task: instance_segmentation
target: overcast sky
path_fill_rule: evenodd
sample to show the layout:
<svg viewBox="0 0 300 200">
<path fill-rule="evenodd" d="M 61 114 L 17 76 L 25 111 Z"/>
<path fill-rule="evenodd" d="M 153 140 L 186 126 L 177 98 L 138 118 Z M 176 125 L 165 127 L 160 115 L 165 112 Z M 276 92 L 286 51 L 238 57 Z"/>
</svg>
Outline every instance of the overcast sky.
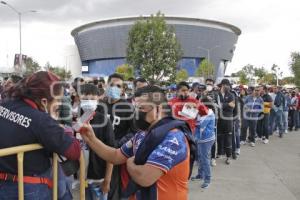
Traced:
<svg viewBox="0 0 300 200">
<path fill-rule="evenodd" d="M 64 49 L 69 45 L 74 45 L 74 41 L 70 33 L 72 29 L 85 23 L 103 19 L 130 16 L 137 16 L 155 13 L 159 10 L 166 15 L 192 17 L 209 19 L 223 21 L 237 26 L 242 30 L 242 34 L 239 38 L 233 59 L 229 66 L 226 74 L 237 71 L 245 65 L 249 63 L 259 67 L 263 66 L 269 69 L 273 63 L 279 65 L 283 70 L 285 75 L 289 75 L 289 60 L 290 52 L 295 51 L 300 51 L 300 0 L 294 0 L 185 0 L 74 0 L 5 0 L 10 4 L 21 11 L 36 10 L 39 12 L 24 14 L 22 23 L 23 27 L 23 53 L 32 57 L 42 65 L 48 61 L 53 65 L 65 65 L 66 59 Z M 6 66 L 7 64 L 12 65 L 15 52 L 19 52 L 18 21 L 17 15 L 7 7 L 0 3 L 0 67 Z"/>
</svg>

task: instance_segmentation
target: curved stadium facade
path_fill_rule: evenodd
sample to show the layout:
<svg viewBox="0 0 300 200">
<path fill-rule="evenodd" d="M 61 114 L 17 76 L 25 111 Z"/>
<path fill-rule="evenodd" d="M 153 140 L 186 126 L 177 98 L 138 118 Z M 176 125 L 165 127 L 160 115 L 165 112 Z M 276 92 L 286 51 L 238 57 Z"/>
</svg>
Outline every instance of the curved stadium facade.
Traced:
<svg viewBox="0 0 300 200">
<path fill-rule="evenodd" d="M 172 17 L 165 17 L 167 24 L 174 26 L 177 38 L 183 50 L 183 56 L 178 64 L 178 68 L 182 68 L 187 70 L 189 76 L 194 76 L 196 70 L 203 59 L 208 57 L 215 67 L 215 77 L 222 77 L 225 72 L 227 64 L 231 61 L 239 35 L 241 34 L 241 30 L 235 26 L 225 23 L 216 21 L 194 18 Z M 81 73 L 85 76 L 107 76 L 113 73 L 118 66 L 126 63 L 126 53 L 128 33 L 132 26 L 141 17 L 130 17 L 126 18 L 122 18 L 99 21 L 91 23 L 75 28 L 71 33 L 75 40 L 83 66 L 89 66 L 86 70 Z M 148 17 L 142 17 L 146 19 Z"/>
</svg>

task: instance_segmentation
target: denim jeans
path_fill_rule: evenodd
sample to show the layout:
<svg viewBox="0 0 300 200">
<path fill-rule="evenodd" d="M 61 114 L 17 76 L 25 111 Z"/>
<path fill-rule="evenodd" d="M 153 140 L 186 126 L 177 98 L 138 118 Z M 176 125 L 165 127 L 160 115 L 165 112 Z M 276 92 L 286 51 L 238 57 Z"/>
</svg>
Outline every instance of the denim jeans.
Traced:
<svg viewBox="0 0 300 200">
<path fill-rule="evenodd" d="M 30 184 L 24 183 L 24 199 L 27 200 L 51 200 L 52 198 L 52 187 L 51 189 L 45 184 Z M 0 200 L 17 200 L 18 198 L 18 182 L 2 181 L 0 179 Z M 71 192 L 71 189 L 66 176 L 64 174 L 59 164 L 58 171 L 58 199 L 61 200 L 69 200 L 73 199 Z M 47 177 L 52 180 L 52 172 L 51 167 L 48 171 L 40 175 L 37 175 L 37 177 Z"/>
<path fill-rule="evenodd" d="M 278 127 L 280 135 L 281 134 L 284 132 L 283 121 L 283 111 L 281 110 L 277 110 L 279 111 L 275 112 L 275 117 L 274 124 L 272 126 L 272 134 L 277 127 Z"/>
<path fill-rule="evenodd" d="M 288 114 L 289 112 L 288 111 L 284 111 L 283 114 L 283 130 L 286 131 L 288 130 Z"/>
<path fill-rule="evenodd" d="M 214 141 L 208 141 L 210 142 L 200 143 L 198 141 L 197 145 L 198 155 L 198 164 L 199 162 L 198 169 L 198 175 L 203 178 L 205 183 L 210 183 L 211 179 L 211 168 L 210 164 L 211 156 L 211 150 L 212 146 L 214 143 Z"/>
<path fill-rule="evenodd" d="M 100 186 L 96 184 L 92 183 L 91 185 L 90 183 L 86 189 L 86 200 L 107 200 L 107 194 L 104 194 L 101 190 Z"/>
<path fill-rule="evenodd" d="M 235 142 L 235 146 L 233 146 L 233 151 L 235 151 L 235 150 L 240 148 L 240 136 L 241 128 L 241 124 L 239 119 L 236 119 L 234 122 L 234 134 L 235 138 L 234 136 Z"/>
<path fill-rule="evenodd" d="M 27 200 L 52 200 L 52 190 L 48 188 L 48 186 L 44 184 L 26 184 L 25 182 L 24 187 L 24 199 Z M 16 182 L 8 182 L 0 181 L 0 200 L 18 200 L 18 183 Z"/>
</svg>

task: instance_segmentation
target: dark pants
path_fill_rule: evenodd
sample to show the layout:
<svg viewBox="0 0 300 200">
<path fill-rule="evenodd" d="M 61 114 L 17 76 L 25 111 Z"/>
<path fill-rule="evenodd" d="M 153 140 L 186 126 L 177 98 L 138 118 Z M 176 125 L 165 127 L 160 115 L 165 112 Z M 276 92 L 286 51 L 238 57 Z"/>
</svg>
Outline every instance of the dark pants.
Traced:
<svg viewBox="0 0 300 200">
<path fill-rule="evenodd" d="M 120 166 L 114 166 L 113 169 L 113 171 L 111 179 L 110 190 L 108 194 L 108 199 L 113 200 L 117 200 L 121 199 L 121 178 Z"/>
<path fill-rule="evenodd" d="M 212 146 L 211 151 L 211 158 L 214 159 L 216 158 L 216 152 L 217 146 L 217 142 L 216 140 Z"/>
<path fill-rule="evenodd" d="M 211 158 L 214 159 L 216 158 L 217 144 L 218 143 L 217 140 L 217 126 L 215 129 L 216 137 L 216 139 L 213 144 L 211 148 Z"/>
<path fill-rule="evenodd" d="M 247 135 L 247 131 L 249 127 L 249 135 L 248 140 L 249 138 L 250 142 L 254 142 L 255 144 L 255 137 L 257 122 L 257 120 L 247 120 L 245 119 L 243 123 L 241 137 L 241 141 L 246 141 Z"/>
<path fill-rule="evenodd" d="M 24 183 L 24 199 L 27 200 L 52 200 L 52 189 L 49 188 L 48 185 L 44 184 L 30 184 Z M 0 181 L 0 200 L 18 200 L 18 182 L 4 181 Z M 38 176 L 39 177 L 46 177 L 50 179 L 52 178 L 51 175 L 51 168 L 44 173 Z M 73 198 L 68 197 L 66 198 L 63 197 L 59 198 L 64 200 Z M 59 183 L 60 185 L 61 187 L 61 183 Z M 64 177 L 59 177 L 62 178 Z"/>
<path fill-rule="evenodd" d="M 298 119 L 299 115 L 297 110 L 290 110 L 289 113 L 290 118 L 289 129 L 292 130 L 293 128 L 297 129 L 298 127 L 297 128 Z"/>
<path fill-rule="evenodd" d="M 276 117 L 276 113 L 273 108 L 272 110 L 271 108 L 269 119 L 269 127 L 268 132 L 269 130 L 269 135 L 273 135 L 273 129 L 275 128 L 273 128 L 275 121 Z"/>
<path fill-rule="evenodd" d="M 235 153 L 236 151 L 236 149 L 240 149 L 240 119 L 237 119 L 233 121 L 233 128 L 232 143 L 232 152 Z"/>
<path fill-rule="evenodd" d="M 231 157 L 232 153 L 232 133 L 233 125 L 232 120 L 226 120 L 220 119 L 219 118 L 217 127 L 218 127 L 217 133 L 218 155 L 224 155 L 226 152 L 226 156 L 228 157 Z"/>
<path fill-rule="evenodd" d="M 257 133 L 259 138 L 266 137 L 264 138 L 269 139 L 269 122 L 270 114 L 264 114 L 264 117 L 262 119 L 258 120 L 257 125 Z"/>
</svg>

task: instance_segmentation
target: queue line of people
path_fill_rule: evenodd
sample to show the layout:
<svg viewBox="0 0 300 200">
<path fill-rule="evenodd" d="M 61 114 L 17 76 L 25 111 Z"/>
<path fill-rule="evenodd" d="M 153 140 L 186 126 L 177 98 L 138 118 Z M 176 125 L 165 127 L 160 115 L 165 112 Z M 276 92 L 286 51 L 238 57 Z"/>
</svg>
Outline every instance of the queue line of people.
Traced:
<svg viewBox="0 0 300 200">
<path fill-rule="evenodd" d="M 243 86 L 233 88 L 229 80 L 223 79 L 217 86 L 213 79 L 206 79 L 205 84 L 181 82 L 166 88 L 149 84 L 145 78 L 139 78 L 126 83 L 120 74 L 112 74 L 107 80 L 76 78 L 72 84 L 55 84 L 60 81 L 58 77 L 50 72 L 38 72 L 26 78 L 3 83 L 1 88 L 0 127 L 8 127 L 10 131 L 2 130 L 0 134 L 4 139 L 0 141 L 0 149 L 24 144 L 41 143 L 45 148 L 25 158 L 24 163 L 25 183 L 25 194 L 33 195 L 27 199 L 51 199 L 50 156 L 53 151 L 62 155 L 60 169 L 59 199 L 72 199 L 72 188 L 76 182 L 76 162 L 81 148 L 85 153 L 87 164 L 86 178 L 88 183 L 86 199 L 188 199 L 188 180 L 203 180 L 201 187 L 208 188 L 211 182 L 211 166 L 216 166 L 216 158 L 226 157 L 224 162 L 228 165 L 241 154 L 240 146 L 249 143 L 253 148 L 259 139 L 267 144 L 271 135 L 278 130 L 280 138 L 289 130 L 296 130 L 299 126 L 299 112 L 300 108 L 298 90 L 287 91 L 279 87 L 256 86 L 247 89 Z M 17 176 L 16 161 L 13 156 L 0 157 L 0 197 L 9 196 L 17 199 Z M 88 110 L 94 112 L 93 118 L 77 133 L 72 128 Z M 191 177 L 194 159 L 198 161 L 197 175 Z M 37 178 L 42 178 L 40 182 L 32 182 Z M 75 168 L 67 168 L 66 162 Z M 55 99 L 53 95 L 53 88 L 55 88 Z"/>
</svg>

